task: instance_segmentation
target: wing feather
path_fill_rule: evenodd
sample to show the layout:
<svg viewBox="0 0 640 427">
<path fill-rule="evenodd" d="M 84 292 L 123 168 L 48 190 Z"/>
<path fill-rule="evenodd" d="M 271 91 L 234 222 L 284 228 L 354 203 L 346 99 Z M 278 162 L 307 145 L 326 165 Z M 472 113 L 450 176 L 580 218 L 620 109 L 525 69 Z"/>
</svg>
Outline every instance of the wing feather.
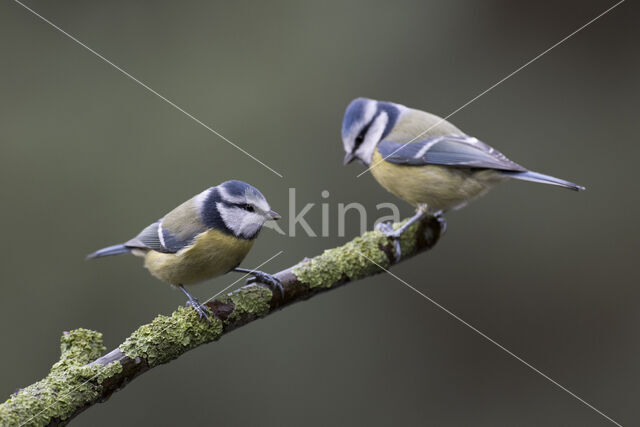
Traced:
<svg viewBox="0 0 640 427">
<path fill-rule="evenodd" d="M 161 252 L 169 253 L 173 252 L 166 247 L 160 237 L 159 231 L 161 230 L 161 219 L 144 228 L 136 237 L 126 242 L 124 246 L 132 248 L 149 249 Z"/>
<path fill-rule="evenodd" d="M 196 237 L 204 230 L 193 232 L 188 235 L 183 234 L 180 238 L 170 231 L 163 227 L 162 220 L 159 220 L 144 229 L 134 238 L 126 242 L 125 246 L 129 248 L 149 249 L 165 253 L 175 253 L 192 244 Z"/>
<path fill-rule="evenodd" d="M 469 135 L 441 135 L 406 144 L 384 140 L 378 144 L 377 149 L 386 161 L 397 164 L 414 165 L 423 165 L 430 164 L 457 167 L 483 168 L 514 171 L 527 171 L 524 167 L 510 160 L 497 150 Z"/>
<path fill-rule="evenodd" d="M 199 195 L 186 201 L 174 209 L 162 218 L 143 229 L 137 236 L 125 243 L 125 247 L 152 250 L 165 253 L 175 253 L 191 245 L 198 235 L 208 230 L 207 226 L 202 221 L 199 214 L 198 204 L 198 200 L 203 195 Z"/>
</svg>

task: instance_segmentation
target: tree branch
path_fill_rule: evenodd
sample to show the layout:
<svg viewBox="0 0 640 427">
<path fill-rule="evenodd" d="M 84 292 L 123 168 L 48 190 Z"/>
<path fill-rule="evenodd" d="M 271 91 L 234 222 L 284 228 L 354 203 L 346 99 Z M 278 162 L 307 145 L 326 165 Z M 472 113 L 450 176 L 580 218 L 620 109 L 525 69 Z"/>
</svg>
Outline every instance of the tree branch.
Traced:
<svg viewBox="0 0 640 427">
<path fill-rule="evenodd" d="M 220 339 L 224 334 L 294 303 L 351 282 L 382 272 L 380 266 L 387 269 L 396 263 L 413 256 L 434 246 L 443 232 L 443 226 L 437 219 L 430 217 L 409 228 L 401 238 L 402 259 L 394 260 L 393 242 L 378 231 L 370 231 L 340 247 L 327 250 L 322 254 L 311 259 L 305 259 L 296 265 L 276 274 L 284 285 L 284 295 L 257 284 L 247 285 L 206 304 L 214 316 L 210 323 L 203 322 L 192 308 L 180 307 L 170 316 L 159 315 L 151 323 L 141 326 L 117 348 L 106 354 L 101 332 L 79 329 L 64 333 L 61 339 L 61 358 L 52 367 L 48 376 L 38 382 L 17 391 L 0 406 L 0 425 L 64 425 L 84 410 L 97 403 L 106 401 L 113 393 L 123 388 L 132 380 L 150 369 L 170 361 L 198 346 Z"/>
</svg>

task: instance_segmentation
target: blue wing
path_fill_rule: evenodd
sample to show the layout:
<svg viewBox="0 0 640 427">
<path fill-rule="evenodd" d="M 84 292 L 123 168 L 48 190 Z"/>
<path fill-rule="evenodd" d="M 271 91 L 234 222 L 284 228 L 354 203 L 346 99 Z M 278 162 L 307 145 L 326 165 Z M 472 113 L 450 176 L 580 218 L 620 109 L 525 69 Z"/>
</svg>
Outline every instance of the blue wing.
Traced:
<svg viewBox="0 0 640 427">
<path fill-rule="evenodd" d="M 145 228 L 134 238 L 125 243 L 125 247 L 152 250 L 165 253 L 175 253 L 191 245 L 198 235 L 208 230 L 207 226 L 203 223 L 200 217 L 197 201 L 200 195 L 186 201 L 174 209 L 162 218 Z"/>
<path fill-rule="evenodd" d="M 162 220 L 159 220 L 144 229 L 134 238 L 128 241 L 124 245 L 128 248 L 133 248 L 148 249 L 166 253 L 175 253 L 191 244 L 195 238 L 200 233 L 195 233 L 183 239 L 179 239 L 167 229 L 162 227 Z"/>
<path fill-rule="evenodd" d="M 512 171 L 527 171 L 524 167 L 510 160 L 501 153 L 488 145 L 468 135 L 443 135 L 409 143 L 402 143 L 383 140 L 378 144 L 377 149 L 385 160 L 392 163 L 410 165 L 424 165 L 428 164 L 445 165 L 456 167 L 485 168 Z"/>
</svg>

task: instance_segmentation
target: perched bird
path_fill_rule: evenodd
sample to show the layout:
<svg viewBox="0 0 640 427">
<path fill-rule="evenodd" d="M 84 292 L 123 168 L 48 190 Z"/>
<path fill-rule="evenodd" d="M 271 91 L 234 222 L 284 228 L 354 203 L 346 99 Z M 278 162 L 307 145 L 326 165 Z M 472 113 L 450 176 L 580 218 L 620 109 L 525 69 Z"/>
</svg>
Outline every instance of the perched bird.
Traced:
<svg viewBox="0 0 640 427">
<path fill-rule="evenodd" d="M 208 320 L 207 311 L 197 300 L 187 292 L 184 286 L 200 282 L 233 271 L 252 274 L 254 279 L 282 292 L 282 285 L 277 278 L 261 271 L 237 268 L 251 248 L 263 225 L 268 220 L 278 220 L 280 215 L 272 211 L 265 197 L 254 187 L 241 181 L 231 180 L 205 190 L 177 207 L 162 218 L 145 228 L 134 238 L 124 243 L 100 249 L 86 257 L 90 259 L 119 254 L 128 253 L 145 258 L 145 266 L 152 275 L 181 289 L 188 298 L 188 302 L 201 316 Z"/>
<path fill-rule="evenodd" d="M 402 227 L 395 231 L 391 230 L 388 224 L 381 227 L 386 234 L 397 239 L 407 227 L 429 214 L 438 215 L 449 210 L 461 208 L 474 199 L 484 194 L 494 185 L 512 178 L 560 186 L 574 190 L 585 190 L 582 186 L 554 177 L 531 171 L 512 161 L 495 149 L 473 137 L 467 135 L 452 124 L 435 115 L 398 104 L 358 97 L 347 106 L 342 126 L 342 139 L 346 154 L 344 161 L 345 165 L 356 159 L 367 165 L 375 178 L 385 189 L 416 207 L 418 212 Z"/>
</svg>

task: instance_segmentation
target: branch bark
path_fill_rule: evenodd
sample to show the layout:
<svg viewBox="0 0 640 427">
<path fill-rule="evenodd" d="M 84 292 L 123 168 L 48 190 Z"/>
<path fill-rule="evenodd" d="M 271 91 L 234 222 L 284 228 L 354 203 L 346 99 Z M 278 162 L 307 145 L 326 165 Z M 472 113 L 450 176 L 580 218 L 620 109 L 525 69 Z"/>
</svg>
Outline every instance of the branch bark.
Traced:
<svg viewBox="0 0 640 427">
<path fill-rule="evenodd" d="M 169 316 L 158 315 L 151 323 L 141 326 L 118 347 L 106 354 L 101 333 L 83 328 L 64 333 L 61 339 L 61 357 L 45 378 L 27 387 L 18 390 L 0 405 L 0 425 L 15 425 L 52 426 L 63 425 L 94 404 L 106 401 L 113 393 L 122 389 L 131 381 L 148 370 L 175 359 L 186 352 L 203 344 L 220 339 L 224 334 L 292 304 L 357 280 L 379 273 L 395 264 L 431 248 L 436 244 L 444 230 L 443 224 L 436 218 L 430 217 L 408 228 L 400 240 L 402 255 L 400 260 L 395 259 L 393 242 L 379 231 L 370 231 L 340 247 L 327 250 L 322 254 L 311 259 L 305 259 L 294 266 L 275 274 L 284 285 L 284 296 L 258 284 L 247 285 L 206 304 L 214 316 L 209 324 L 201 320 L 192 308 L 181 307 Z M 395 223 L 393 227 L 398 228 L 402 223 Z"/>
</svg>

